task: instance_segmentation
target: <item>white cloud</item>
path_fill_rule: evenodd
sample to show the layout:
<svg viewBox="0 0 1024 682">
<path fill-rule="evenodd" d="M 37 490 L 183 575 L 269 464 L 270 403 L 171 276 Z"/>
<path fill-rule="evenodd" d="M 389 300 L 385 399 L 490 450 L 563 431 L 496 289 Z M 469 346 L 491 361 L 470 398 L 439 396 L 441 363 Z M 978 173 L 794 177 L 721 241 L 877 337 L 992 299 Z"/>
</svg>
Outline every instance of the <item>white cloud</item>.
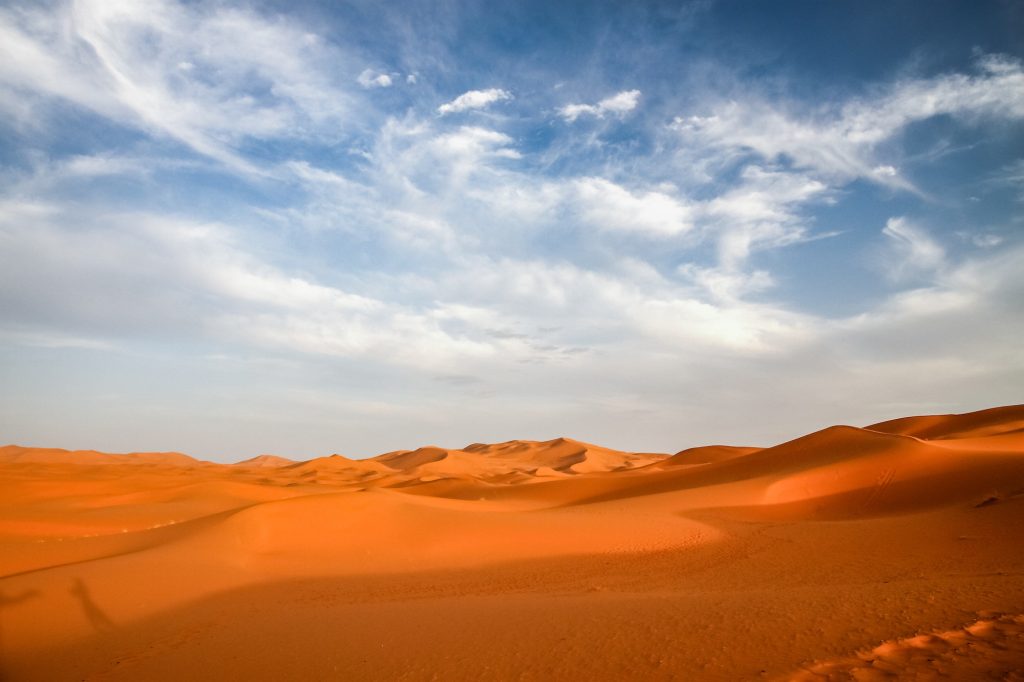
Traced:
<svg viewBox="0 0 1024 682">
<path fill-rule="evenodd" d="M 987 253 L 978 258 L 968 258 L 954 264 L 943 258 L 944 265 L 934 271 L 924 286 L 898 292 L 871 309 L 836 323 L 836 332 L 845 337 L 842 343 L 877 361 L 887 372 L 896 370 L 895 364 L 902 362 L 932 364 L 944 362 L 958 371 L 982 376 L 1016 370 L 1024 358 L 1015 340 L 1024 332 L 1024 321 L 1014 311 L 1024 293 L 1024 272 L 1019 267 L 1024 250 L 1019 247 L 997 253 Z M 935 268 L 941 258 L 919 227 L 914 236 L 899 240 L 925 244 L 922 264 Z M 921 252 L 920 247 L 906 247 L 905 252 Z M 897 227 L 900 233 L 906 234 L 906 224 Z M 909 378 L 913 384 L 921 380 Z"/>
<path fill-rule="evenodd" d="M 619 185 L 602 178 L 591 177 L 578 180 L 574 182 L 577 196 L 573 198 L 578 214 L 585 223 L 595 225 L 602 229 L 646 233 L 658 236 L 674 236 L 689 231 L 693 226 L 693 212 L 692 208 L 663 192 L 649 191 L 634 194 Z"/>
<path fill-rule="evenodd" d="M 1024 203 L 1024 159 L 1018 159 L 1003 168 L 993 177 L 988 180 L 985 184 L 991 187 L 1008 187 L 1016 190 L 1016 197 L 1019 202 Z"/>
<path fill-rule="evenodd" d="M 512 94 L 505 90 L 497 88 L 469 91 L 444 104 L 440 105 L 437 110 L 439 114 L 443 115 L 462 112 L 468 110 L 485 108 L 495 102 L 512 99 Z"/>
<path fill-rule="evenodd" d="M 706 202 L 701 210 L 705 230 L 718 242 L 720 263 L 727 268 L 734 269 L 740 267 L 754 249 L 786 246 L 803 240 L 807 237 L 808 229 L 798 209 L 809 202 L 827 198 L 827 185 L 801 174 L 768 170 L 755 166 L 747 166 L 741 174 L 740 182 L 733 188 Z"/>
<path fill-rule="evenodd" d="M 440 257 L 460 249 L 480 249 L 480 238 L 496 239 L 506 234 L 495 225 L 518 225 L 521 230 L 533 230 L 537 225 L 524 218 L 542 196 L 527 175 L 515 168 L 521 156 L 512 137 L 487 127 L 471 126 L 437 130 L 436 121 L 423 122 L 411 118 L 388 120 L 367 152 L 358 173 L 340 173 L 297 161 L 282 169 L 304 189 L 308 198 L 305 204 L 267 211 L 280 225 L 301 226 L 313 231 L 335 230 L 346 232 L 355 240 L 374 239 L 385 243 L 389 251 L 384 256 L 403 254 L 411 250 Z"/>
<path fill-rule="evenodd" d="M 479 257 L 462 262 L 462 267 L 438 275 L 438 295 L 447 300 L 458 300 L 489 317 L 488 326 L 496 326 L 495 313 L 506 320 L 516 320 L 525 328 L 562 327 L 567 319 L 574 321 L 547 343 L 562 346 L 583 346 L 598 354 L 591 359 L 581 356 L 580 363 L 602 362 L 604 354 L 674 358 L 683 362 L 698 356 L 725 354 L 755 355 L 776 352 L 806 335 L 806 318 L 773 307 L 752 305 L 736 301 L 712 303 L 664 278 L 646 264 L 622 262 L 613 270 L 601 272 L 582 268 L 563 260 L 548 262 L 534 260 L 488 259 Z"/>
<path fill-rule="evenodd" d="M 390 74 L 378 72 L 368 68 L 361 72 L 356 81 L 364 88 L 386 88 L 391 86 L 393 82 Z"/>
<path fill-rule="evenodd" d="M 589 104 L 569 104 L 559 109 L 559 114 L 568 121 L 572 122 L 583 115 L 587 115 L 602 118 L 607 114 L 623 115 L 635 109 L 638 104 L 641 94 L 641 90 L 633 90 L 623 91 L 604 99 L 593 105 Z"/>
<path fill-rule="evenodd" d="M 775 285 L 775 281 L 769 272 L 762 270 L 755 270 L 749 273 L 718 267 L 701 267 L 692 263 L 687 263 L 676 268 L 680 275 L 692 281 L 709 294 L 714 301 L 738 301 L 753 293 L 758 293 L 771 288 Z"/>
<path fill-rule="evenodd" d="M 971 243 L 980 248 L 992 248 L 1003 243 L 1004 240 L 1002 236 L 991 234 L 976 234 L 971 236 Z"/>
<path fill-rule="evenodd" d="M 374 180 L 390 190 L 407 197 L 416 204 L 416 209 L 430 215 L 444 209 L 459 210 L 460 197 L 467 191 L 488 191 L 493 183 L 500 183 L 506 176 L 499 166 L 522 156 L 514 147 L 514 140 L 504 133 L 476 126 L 462 126 L 454 130 L 439 132 L 429 127 L 410 129 L 397 126 L 384 135 L 375 152 L 378 164 L 373 168 Z"/>
<path fill-rule="evenodd" d="M 622 91 L 601 101 L 597 104 L 599 111 L 613 113 L 625 113 L 631 111 L 636 108 L 641 94 L 639 90 Z"/>
<path fill-rule="evenodd" d="M 730 155 L 740 150 L 752 150 L 771 162 L 788 156 L 798 168 L 812 169 L 840 182 L 861 177 L 902 189 L 913 190 L 912 185 L 901 177 L 895 165 L 882 161 L 880 147 L 912 123 L 945 114 L 972 126 L 987 119 L 1024 119 L 1024 67 L 1019 60 L 989 55 L 979 61 L 977 75 L 951 74 L 929 78 L 900 80 L 867 96 L 847 101 L 841 105 L 801 111 L 794 105 L 785 107 L 749 96 L 715 107 L 712 114 L 704 116 L 694 115 L 677 117 L 673 126 L 689 144 L 705 150 L 707 146 Z"/>
<path fill-rule="evenodd" d="M 509 148 L 513 141 L 508 135 L 495 131 L 478 127 L 464 126 L 455 132 L 442 134 L 433 139 L 429 144 L 433 149 L 441 151 L 444 156 L 455 157 L 478 157 L 485 154 L 492 154 L 496 156 L 508 158 L 519 158 L 520 154 L 513 149 Z"/>
<path fill-rule="evenodd" d="M 11 98 L 38 109 L 52 98 L 63 99 L 121 124 L 177 140 L 197 152 L 247 172 L 261 172 L 236 151 L 245 138 L 304 137 L 337 124 L 353 107 L 352 98 L 334 82 L 329 67 L 346 58 L 311 34 L 283 18 L 266 18 L 246 9 L 174 3 L 168 0 L 139 4 L 82 0 L 44 9 L 0 10 L 0 94 L 4 108 L 12 109 Z"/>
<path fill-rule="evenodd" d="M 900 199 L 915 218 L 894 218 L 875 239 L 890 294 L 847 288 L 831 297 L 856 314 L 810 314 L 836 283 L 817 267 L 781 270 L 789 260 L 761 253 L 833 234 L 828 219 L 847 221 L 869 196 L 852 178 L 908 189 L 925 155 L 903 156 L 901 134 L 916 122 L 944 115 L 975 139 L 1007 139 L 1004 121 L 1021 119 L 1020 64 L 1008 58 L 982 58 L 973 74 L 901 79 L 840 101 L 789 102 L 736 90 L 735 102 L 707 100 L 727 90 L 724 82 L 702 92 L 681 72 L 682 116 L 670 130 L 634 122 L 636 135 L 608 137 L 585 120 L 624 120 L 642 104 L 639 89 L 572 103 L 548 73 L 523 73 L 523 90 L 567 104 L 553 115 L 578 125 L 554 127 L 539 145 L 529 136 L 537 117 L 490 117 L 487 126 L 450 125 L 457 112 L 482 111 L 512 97 L 503 89 L 471 91 L 437 108 L 427 81 L 458 63 L 447 54 L 418 55 L 400 43 L 385 54 L 345 49 L 346 34 L 324 26 L 325 41 L 285 15 L 263 14 L 247 5 L 156 0 L 141 4 L 79 0 L 0 7 L 0 115 L 16 139 L 17 162 L 0 170 L 0 336 L 12 397 L 0 402 L 5 428 L 34 411 L 42 437 L 76 418 L 102 423 L 92 392 L 123 390 L 120 425 L 156 395 L 177 411 L 158 420 L 174 447 L 193 447 L 174 424 L 202 424 L 217 434 L 243 430 L 254 448 L 386 448 L 443 440 L 545 437 L 566 433 L 622 447 L 674 447 L 736 437 L 735 414 L 744 414 L 744 437 L 771 442 L 838 420 L 869 421 L 919 411 L 964 409 L 1020 399 L 1023 263 L 1014 222 L 976 211 L 950 244 L 911 196 Z M 1023 186 L 1019 163 L 968 188 L 983 201 L 1011 199 Z M 93 354 L 94 380 L 74 384 L 89 366 L 47 383 L 36 369 L 40 347 L 58 363 Z M 65 134 L 50 127 L 70 107 L 85 126 L 102 116 L 103 134 L 84 129 L 71 156 L 48 142 Z M 396 111 L 376 109 L 399 101 L 376 89 L 386 85 L 412 96 Z M 843 278 L 860 265 L 854 238 Z M 822 203 L 849 199 L 843 211 L 815 211 Z M 260 177 L 211 178 L 211 173 L 240 170 Z M 165 397 L 191 382 L 191 401 Z M 234 411 L 238 420 L 227 427 L 209 416 Z M 224 379 L 227 364 L 237 367 L 237 386 Z M 395 72 L 360 69 L 393 63 Z"/>
<path fill-rule="evenodd" d="M 896 217 L 888 220 L 881 233 L 891 240 L 892 249 L 887 258 L 887 275 L 893 280 L 899 282 L 917 276 L 931 276 L 945 265 L 946 257 L 945 250 L 922 228 L 901 217 Z"/>
<path fill-rule="evenodd" d="M 932 268 L 928 287 L 894 295 L 861 315 L 829 321 L 778 303 L 752 303 L 746 297 L 773 286 L 771 272 L 693 264 L 679 267 L 680 283 L 622 252 L 599 264 L 574 263 L 571 247 L 549 251 L 545 259 L 466 241 L 440 254 L 433 238 L 424 239 L 426 257 L 399 272 L 313 273 L 270 262 L 247 226 L 173 219 L 146 214 L 85 216 L 70 225 L 75 205 L 7 204 L 1 206 L 0 310 L 4 312 L 0 333 L 18 342 L 108 348 L 126 338 L 180 334 L 221 343 L 245 353 L 267 351 L 306 366 L 352 360 L 371 373 L 400 371 L 404 387 L 456 372 L 480 378 L 476 385 L 431 389 L 458 410 L 462 391 L 499 393 L 517 415 L 542 394 L 545 407 L 582 400 L 591 416 L 569 423 L 560 411 L 553 428 L 585 430 L 626 410 L 646 410 L 662 421 L 691 403 L 698 392 L 709 415 L 724 404 L 762 416 L 750 386 L 771 384 L 778 399 L 765 409 L 777 420 L 819 389 L 822 374 L 845 400 L 910 400 L 976 382 L 1020 360 L 1006 356 L 1015 334 L 1024 333 L 1013 311 L 1024 283 L 1019 272 L 1020 249 L 954 264 L 923 228 L 896 218 L 886 226 L 886 237 L 904 260 Z M 795 207 L 824 193 L 806 177 L 749 168 L 733 201 L 684 203 L 667 189 L 638 191 L 598 177 L 532 185 L 511 171 L 486 170 L 486 182 L 471 185 L 485 201 L 513 200 L 516 190 L 539 206 L 581 210 L 591 201 L 601 230 L 669 235 L 663 224 L 683 225 L 676 234 L 692 238 L 712 220 L 733 221 L 739 226 L 781 223 L 796 231 Z M 359 229 L 386 201 L 391 217 L 380 217 L 382 231 L 455 230 L 455 240 L 465 239 L 470 215 L 449 212 L 462 206 L 464 195 L 418 194 L 375 195 L 386 183 L 361 185 L 332 172 L 297 163 L 292 173 L 323 193 L 325 214 L 357 201 L 350 219 Z M 416 149 L 395 149 L 430 160 L 471 158 L 482 164 L 511 142 L 499 132 L 471 128 L 446 133 L 406 127 Z M 807 419 L 814 423 L 846 417 L 824 400 Z M 682 438 L 679 447 L 712 435 L 662 431 L 659 439 Z M 394 405 L 415 399 L 402 392 L 379 399 Z M 426 221 L 427 227 L 399 226 L 404 219 Z M 382 146 L 370 154 L 386 169 Z M 905 357 L 902 347 L 916 348 L 920 357 Z M 480 234 L 496 230 L 485 222 Z M 968 332 L 981 326 L 992 334 Z"/>
<path fill-rule="evenodd" d="M 954 232 L 955 236 L 964 242 L 980 249 L 990 249 L 1002 244 L 1007 240 L 1002 235 L 970 230 L 959 230 Z"/>
<path fill-rule="evenodd" d="M 424 369 L 451 368 L 459 358 L 485 357 L 497 352 L 497 340 L 447 333 L 430 312 L 328 286 L 301 275 L 287 273 L 243 249 L 228 226 L 171 219 L 145 214 L 105 215 L 96 223 L 77 224 L 73 230 L 60 226 L 65 218 L 63 209 L 55 208 L 51 217 L 20 221 L 5 209 L 0 227 L 0 238 L 11 247 L 2 256 L 0 309 L 5 311 L 6 325 L 18 330 L 32 330 L 56 316 L 76 332 L 67 336 L 170 333 L 173 328 L 188 329 L 188 334 L 292 352 L 365 358 Z"/>
</svg>

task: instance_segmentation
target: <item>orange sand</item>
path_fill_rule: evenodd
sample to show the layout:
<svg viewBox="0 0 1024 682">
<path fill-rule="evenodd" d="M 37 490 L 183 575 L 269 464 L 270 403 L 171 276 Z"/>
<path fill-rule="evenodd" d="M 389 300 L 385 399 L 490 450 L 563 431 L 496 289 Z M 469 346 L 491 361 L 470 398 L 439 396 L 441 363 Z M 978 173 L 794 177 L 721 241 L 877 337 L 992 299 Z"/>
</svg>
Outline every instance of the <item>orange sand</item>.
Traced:
<svg viewBox="0 0 1024 682">
<path fill-rule="evenodd" d="M 1024 679 L 1024 405 L 960 415 L 909 417 L 862 428 L 835 426 L 771 448 L 711 446 L 668 455 L 620 452 L 566 439 L 393 452 L 363 461 L 337 455 L 298 463 L 267 455 L 233 465 L 205 463 L 177 453 L 109 453 L 0 447 L 0 680 L 365 679 L 623 679 L 734 680 L 761 679 Z"/>
</svg>

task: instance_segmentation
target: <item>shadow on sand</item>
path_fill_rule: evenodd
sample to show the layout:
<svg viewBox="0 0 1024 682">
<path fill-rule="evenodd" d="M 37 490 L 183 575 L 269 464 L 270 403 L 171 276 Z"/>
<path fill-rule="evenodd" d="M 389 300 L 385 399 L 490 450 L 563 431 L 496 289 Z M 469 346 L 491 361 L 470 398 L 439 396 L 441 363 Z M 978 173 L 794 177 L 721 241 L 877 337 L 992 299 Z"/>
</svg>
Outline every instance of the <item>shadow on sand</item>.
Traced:
<svg viewBox="0 0 1024 682">
<path fill-rule="evenodd" d="M 113 631 L 116 627 L 112 620 L 102 611 L 93 599 L 85 583 L 79 577 L 70 589 L 70 593 L 79 601 L 85 615 L 94 629 L 99 633 Z"/>
</svg>

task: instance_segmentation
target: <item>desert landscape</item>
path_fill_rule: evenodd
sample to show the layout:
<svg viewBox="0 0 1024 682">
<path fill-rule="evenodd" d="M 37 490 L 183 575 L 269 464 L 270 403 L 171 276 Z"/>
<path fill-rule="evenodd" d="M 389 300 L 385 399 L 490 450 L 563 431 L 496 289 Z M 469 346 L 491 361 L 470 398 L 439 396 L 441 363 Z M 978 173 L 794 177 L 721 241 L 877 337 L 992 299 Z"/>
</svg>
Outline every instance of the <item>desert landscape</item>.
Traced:
<svg viewBox="0 0 1024 682">
<path fill-rule="evenodd" d="M 256 680 L 504 681 L 1024 680 L 1024 0 L 824 1 L 620 0 L 0 0 L 0 682 Z"/>
<path fill-rule="evenodd" d="M 203 462 L 179 453 L 111 454 L 11 446 L 0 449 L 0 655 L 3 680 L 354 679 L 646 679 L 709 680 L 1024 679 L 1024 405 L 956 415 L 910 417 L 862 427 L 833 426 L 773 447 L 698 446 L 673 455 L 620 452 L 564 438 L 397 451 L 358 461 L 337 455 L 300 462 L 265 455 L 231 465 Z"/>
</svg>

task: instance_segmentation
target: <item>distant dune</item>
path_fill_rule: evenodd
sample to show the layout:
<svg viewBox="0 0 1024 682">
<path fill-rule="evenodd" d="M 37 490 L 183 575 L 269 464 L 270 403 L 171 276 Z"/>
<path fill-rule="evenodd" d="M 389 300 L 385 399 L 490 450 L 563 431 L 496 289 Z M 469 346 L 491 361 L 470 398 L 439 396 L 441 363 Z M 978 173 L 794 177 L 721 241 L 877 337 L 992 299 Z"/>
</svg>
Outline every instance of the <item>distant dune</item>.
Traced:
<svg viewBox="0 0 1024 682">
<path fill-rule="evenodd" d="M 200 461 L 182 453 L 172 452 L 137 452 L 125 454 L 112 454 L 99 452 L 92 450 L 68 450 L 53 448 L 32 448 L 10 445 L 0 447 L 0 463 L 79 464 L 140 464 L 182 466 L 198 465 Z"/>
<path fill-rule="evenodd" d="M 244 467 L 269 468 L 276 468 L 295 464 L 294 461 L 286 458 L 268 454 L 263 454 L 238 462 L 235 466 Z"/>
<path fill-rule="evenodd" d="M 360 461 L 336 455 L 301 462 L 265 454 L 231 465 L 199 461 L 181 453 L 113 454 L 15 446 L 0 447 L 0 680 L 358 679 L 801 680 L 823 679 L 1024 679 L 1024 404 L 965 414 L 906 417 L 865 427 L 833 426 L 773 447 L 703 446 L 669 454 L 622 452 L 566 438 L 395 451 Z"/>
</svg>

